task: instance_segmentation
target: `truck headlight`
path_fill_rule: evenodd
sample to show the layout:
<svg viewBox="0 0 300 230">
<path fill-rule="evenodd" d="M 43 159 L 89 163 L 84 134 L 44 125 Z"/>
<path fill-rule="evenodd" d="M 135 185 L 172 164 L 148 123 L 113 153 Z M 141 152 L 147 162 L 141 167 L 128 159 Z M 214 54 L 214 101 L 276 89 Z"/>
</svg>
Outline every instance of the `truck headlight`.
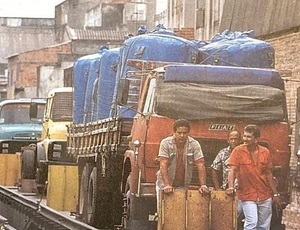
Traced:
<svg viewBox="0 0 300 230">
<path fill-rule="evenodd" d="M 8 149 L 2 149 L 2 153 L 8 153 Z"/>
<path fill-rule="evenodd" d="M 55 151 L 53 153 L 53 157 L 56 158 L 60 158 L 61 156 L 61 152 Z"/>
<path fill-rule="evenodd" d="M 61 151 L 62 149 L 62 145 L 58 144 L 54 144 L 53 149 L 54 150 Z"/>
<path fill-rule="evenodd" d="M 61 157 L 62 153 L 61 155 L 62 149 L 62 145 L 58 143 L 54 143 L 53 146 L 52 153 L 52 157 L 55 158 L 61 158 Z"/>
</svg>

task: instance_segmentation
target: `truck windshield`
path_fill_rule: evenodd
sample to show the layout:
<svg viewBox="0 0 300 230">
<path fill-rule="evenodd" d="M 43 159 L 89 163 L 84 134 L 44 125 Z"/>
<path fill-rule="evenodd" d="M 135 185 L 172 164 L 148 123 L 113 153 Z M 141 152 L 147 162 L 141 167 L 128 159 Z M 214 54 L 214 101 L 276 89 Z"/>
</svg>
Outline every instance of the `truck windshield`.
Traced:
<svg viewBox="0 0 300 230">
<path fill-rule="evenodd" d="M 14 124 L 27 123 L 31 123 L 35 121 L 38 123 L 41 123 L 43 118 L 45 105 L 43 104 L 39 104 L 38 107 L 38 113 L 37 117 L 34 121 L 30 119 L 29 114 L 30 104 L 28 103 L 13 103 L 9 104 L 6 104 L 1 107 L 0 116 L 0 123 L 3 124 Z"/>
<path fill-rule="evenodd" d="M 51 119 L 54 121 L 72 121 L 73 117 L 72 118 L 73 110 L 73 96 L 72 92 L 59 92 L 61 93 L 56 93 L 53 99 L 53 103 L 51 111 Z"/>
</svg>

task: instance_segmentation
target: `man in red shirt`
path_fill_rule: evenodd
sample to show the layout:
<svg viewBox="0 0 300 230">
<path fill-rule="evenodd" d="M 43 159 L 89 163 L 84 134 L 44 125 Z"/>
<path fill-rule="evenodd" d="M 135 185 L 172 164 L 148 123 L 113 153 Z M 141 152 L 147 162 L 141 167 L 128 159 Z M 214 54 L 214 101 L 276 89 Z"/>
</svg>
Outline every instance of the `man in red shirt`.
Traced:
<svg viewBox="0 0 300 230">
<path fill-rule="evenodd" d="M 238 180 L 238 198 L 245 217 L 244 229 L 247 230 L 253 229 L 258 230 L 268 230 L 270 226 L 272 214 L 272 198 L 275 203 L 280 203 L 280 198 L 273 179 L 271 157 L 269 150 L 263 146 L 257 145 L 260 137 L 260 129 L 255 125 L 249 125 L 245 127 L 243 137 L 244 144 L 235 148 L 231 154 L 228 163 L 230 170 L 228 178 L 228 184 L 229 186 L 226 192 L 229 196 L 234 193 L 234 181 L 236 177 Z"/>
</svg>

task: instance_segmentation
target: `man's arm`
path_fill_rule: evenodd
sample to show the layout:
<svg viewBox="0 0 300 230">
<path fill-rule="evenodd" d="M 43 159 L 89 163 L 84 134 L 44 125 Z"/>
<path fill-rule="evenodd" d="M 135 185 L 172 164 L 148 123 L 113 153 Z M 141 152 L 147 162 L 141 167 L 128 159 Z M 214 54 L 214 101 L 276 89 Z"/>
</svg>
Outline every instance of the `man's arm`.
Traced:
<svg viewBox="0 0 300 230">
<path fill-rule="evenodd" d="M 221 171 L 223 166 L 222 163 L 222 158 L 221 160 L 222 154 L 222 152 L 220 151 L 215 158 L 211 166 L 211 170 L 212 178 L 215 189 L 215 190 L 219 190 L 220 188 L 219 180 L 218 171 Z"/>
<path fill-rule="evenodd" d="M 233 165 L 230 165 L 230 168 L 228 176 L 228 189 L 226 189 L 226 193 L 229 195 L 232 195 L 234 192 L 234 183 L 236 176 L 237 166 Z"/>
<path fill-rule="evenodd" d="M 280 204 L 280 198 L 278 194 L 277 190 L 273 177 L 272 171 L 269 168 L 266 172 L 266 177 L 268 184 L 271 189 L 273 193 L 273 202 L 279 204 Z"/>
<path fill-rule="evenodd" d="M 215 189 L 216 190 L 220 190 L 219 180 L 218 175 L 218 171 L 213 168 L 211 168 L 211 170 L 212 178 Z"/>
<path fill-rule="evenodd" d="M 164 184 L 164 188 L 163 189 L 165 193 L 169 193 L 173 192 L 173 186 L 170 184 L 168 176 L 168 158 L 164 157 L 160 157 L 159 160 L 160 158 L 160 170 L 162 178 Z"/>
<path fill-rule="evenodd" d="M 201 158 L 195 161 L 195 163 L 198 171 L 198 175 L 200 186 L 199 192 L 200 191 L 202 193 L 209 193 L 209 190 L 207 186 L 206 185 L 206 169 L 204 163 L 204 158 Z"/>
</svg>

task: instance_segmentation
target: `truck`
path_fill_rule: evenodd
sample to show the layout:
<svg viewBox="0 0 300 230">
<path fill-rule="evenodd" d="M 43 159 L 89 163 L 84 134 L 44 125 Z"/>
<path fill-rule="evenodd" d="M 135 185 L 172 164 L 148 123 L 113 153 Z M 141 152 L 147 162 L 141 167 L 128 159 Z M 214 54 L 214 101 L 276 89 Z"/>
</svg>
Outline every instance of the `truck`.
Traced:
<svg viewBox="0 0 300 230">
<path fill-rule="evenodd" d="M 6 186 L 15 186 L 19 184 L 21 175 L 21 165 L 20 156 L 22 147 L 27 145 L 36 143 L 40 140 L 42 131 L 42 121 L 45 105 L 45 100 L 36 98 L 37 99 L 21 98 L 19 99 L 7 99 L 0 102 L 0 161 L 1 165 L 0 180 L 0 184 Z M 30 118 L 30 104 L 35 103 L 37 109 L 36 110 L 35 118 Z"/>
<path fill-rule="evenodd" d="M 58 164 L 63 162 L 65 164 L 73 162 L 73 158 L 68 155 L 66 150 L 67 148 L 66 144 L 67 136 L 67 126 L 72 121 L 73 99 L 73 87 L 62 87 L 50 90 L 46 99 L 46 107 L 42 117 L 40 116 L 42 123 L 43 130 L 42 128 L 41 136 L 39 141 L 23 147 L 21 156 L 22 160 L 21 192 L 35 192 L 39 194 L 45 195 L 47 190 L 48 168 L 49 164 Z M 30 109 L 32 118 L 36 117 L 37 107 L 35 103 L 32 103 Z"/>
<path fill-rule="evenodd" d="M 106 49 L 99 58 L 101 58 L 101 67 L 97 72 L 97 78 L 91 77 L 98 84 L 98 88 L 94 92 L 95 87 L 91 88 L 91 80 L 86 78 L 91 74 L 87 71 L 91 69 L 95 62 L 93 54 L 79 59 L 74 64 L 74 116 L 73 125 L 69 127 L 68 136 L 68 150 L 77 160 L 79 175 L 79 188 L 78 215 L 81 220 L 92 225 L 101 227 L 110 226 L 119 221 L 122 210 L 116 209 L 112 206 L 108 204 L 104 207 L 112 211 L 99 213 L 91 197 L 94 193 L 88 185 L 95 183 L 95 177 L 100 178 L 104 178 L 109 174 L 115 174 L 107 168 L 118 170 L 113 166 L 107 166 L 104 160 L 108 163 L 105 156 L 107 151 L 124 151 L 128 146 L 125 136 L 129 136 L 133 118 L 136 112 L 138 99 L 141 76 L 146 74 L 152 69 L 143 69 L 143 72 L 139 71 L 139 75 L 129 76 L 139 68 L 133 65 L 128 65 L 123 59 L 134 58 L 157 61 L 156 66 L 161 65 L 163 61 L 176 62 L 196 63 L 198 58 L 198 48 L 196 44 L 180 37 L 168 35 L 164 31 L 156 34 L 142 35 L 125 40 L 123 46 L 118 49 Z M 104 125 L 101 129 L 105 130 L 112 125 L 121 125 L 125 128 L 124 141 L 121 145 L 110 143 L 116 141 L 120 135 L 120 127 L 105 139 L 101 140 L 104 144 L 99 150 L 95 145 L 95 149 L 91 153 L 89 148 L 78 149 L 77 144 L 72 142 L 77 142 L 82 134 L 76 133 L 79 131 L 85 133 L 90 131 L 89 125 L 103 120 L 108 120 L 104 123 L 99 123 L 100 126 Z M 127 77 L 132 82 L 127 105 L 119 106 L 114 102 L 117 100 L 117 93 L 120 89 L 119 80 Z M 110 189 L 102 193 L 94 198 L 112 200 L 119 204 L 122 203 L 123 198 L 121 193 L 117 192 L 112 196 L 111 191 L 119 191 L 119 183 L 116 179 L 115 182 L 109 183 Z M 102 157 L 103 167 L 102 172 L 94 172 L 92 178 L 90 175 L 94 167 L 94 162 L 96 163 Z M 97 113 L 92 110 L 84 110 L 90 107 L 92 103 L 99 105 Z M 122 123 L 118 120 L 112 119 L 117 113 L 122 119 Z M 90 66 L 83 65 L 83 62 L 90 58 Z M 118 53 L 117 59 L 110 57 L 114 52 Z M 93 117 L 93 121 L 86 120 L 86 118 Z M 117 62 L 117 67 L 115 70 L 115 59 Z M 89 115 L 89 113 L 96 114 L 96 116 Z M 118 158 L 120 154 L 113 154 Z M 87 139 L 81 139 L 84 143 Z M 85 93 L 89 91 L 94 94 Z M 96 184 L 93 188 L 97 188 Z"/>
<path fill-rule="evenodd" d="M 67 150 L 70 155 L 77 159 L 79 178 L 78 218 L 87 223 L 99 228 L 132 229 L 157 229 L 157 214 L 155 184 L 158 167 L 157 155 L 160 141 L 165 137 L 172 134 L 172 123 L 179 118 L 188 119 L 191 123 L 190 135 L 199 141 L 203 149 L 208 175 L 208 187 L 213 185 L 209 177 L 210 166 L 218 151 L 227 146 L 227 133 L 234 129 L 241 131 L 249 123 L 257 124 L 260 128 L 262 135 L 260 144 L 267 147 L 272 155 L 274 179 L 279 183 L 277 188 L 285 205 L 289 200 L 289 183 L 288 179 L 290 154 L 289 143 L 290 128 L 287 114 L 283 80 L 275 69 L 269 68 L 230 66 L 202 65 L 197 45 L 181 38 L 158 33 L 142 35 L 128 39 L 120 49 L 120 58 L 116 75 L 114 95 L 107 105 L 112 110 L 108 117 L 85 123 L 73 123 L 68 128 Z M 194 174 L 191 186 L 199 186 Z M 150 47 L 154 42 L 156 47 Z M 162 56 L 167 53 L 167 59 Z M 102 80 L 100 75 L 98 85 Z M 74 72 L 81 71 L 74 68 Z"/>
</svg>

